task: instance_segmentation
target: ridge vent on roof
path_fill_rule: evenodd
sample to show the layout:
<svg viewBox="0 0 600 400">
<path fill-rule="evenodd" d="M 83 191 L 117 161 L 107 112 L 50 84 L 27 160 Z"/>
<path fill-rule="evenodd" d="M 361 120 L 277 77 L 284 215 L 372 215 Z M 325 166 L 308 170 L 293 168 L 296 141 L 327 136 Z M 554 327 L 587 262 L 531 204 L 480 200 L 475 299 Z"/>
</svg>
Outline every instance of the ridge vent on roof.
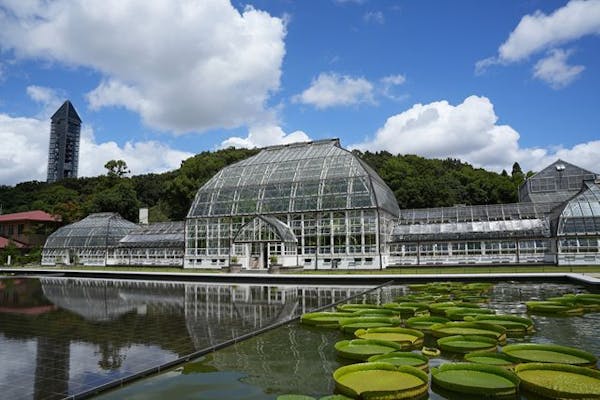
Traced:
<svg viewBox="0 0 600 400">
<path fill-rule="evenodd" d="M 340 147 L 340 142 L 339 138 L 333 138 L 329 139 L 323 139 L 311 141 L 297 142 L 292 143 L 275 145 L 264 147 L 260 150 L 268 151 L 286 148 L 303 147 L 309 145 L 317 145 L 330 144 L 335 146 Z"/>
</svg>

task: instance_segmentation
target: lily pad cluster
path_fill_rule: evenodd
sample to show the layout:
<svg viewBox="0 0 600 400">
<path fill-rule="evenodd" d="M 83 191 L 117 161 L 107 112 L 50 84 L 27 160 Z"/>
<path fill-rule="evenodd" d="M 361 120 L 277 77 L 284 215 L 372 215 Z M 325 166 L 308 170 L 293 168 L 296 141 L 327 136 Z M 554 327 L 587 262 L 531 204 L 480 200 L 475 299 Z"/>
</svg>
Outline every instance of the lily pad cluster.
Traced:
<svg viewBox="0 0 600 400">
<path fill-rule="evenodd" d="M 527 309 L 530 313 L 553 314 L 568 316 L 573 315 L 581 315 L 587 312 L 600 312 L 600 294 L 594 294 L 582 293 L 580 294 L 566 294 L 562 296 L 549 298 L 547 300 L 539 301 L 532 301 L 526 302 Z"/>
<path fill-rule="evenodd" d="M 507 338 L 531 336 L 534 332 L 533 320 L 522 316 L 497 314 L 487 306 L 493 283 L 478 283 L 441 282 L 413 285 L 409 286 L 410 292 L 387 304 L 346 304 L 337 306 L 336 311 L 304 314 L 301 319 L 302 324 L 338 330 L 352 336 L 335 344 L 336 355 L 347 363 L 354 363 L 338 368 L 333 375 L 337 394 L 320 399 L 414 399 L 427 398 L 429 386 L 437 393 L 455 393 L 468 394 L 489 398 L 506 396 L 515 399 L 520 389 L 553 399 L 572 398 L 600 398 L 600 372 L 594 369 L 598 360 L 593 354 L 575 348 L 550 344 L 519 343 L 506 345 Z M 600 295 L 576 294 L 549 299 L 547 305 L 591 312 L 600 311 Z M 428 376 L 430 358 L 439 356 L 441 351 L 464 357 L 465 362 L 444 363 L 431 369 L 431 383 Z M 437 347 L 425 347 L 424 343 L 435 343 Z M 280 400 L 293 400 L 291 396 Z"/>
</svg>

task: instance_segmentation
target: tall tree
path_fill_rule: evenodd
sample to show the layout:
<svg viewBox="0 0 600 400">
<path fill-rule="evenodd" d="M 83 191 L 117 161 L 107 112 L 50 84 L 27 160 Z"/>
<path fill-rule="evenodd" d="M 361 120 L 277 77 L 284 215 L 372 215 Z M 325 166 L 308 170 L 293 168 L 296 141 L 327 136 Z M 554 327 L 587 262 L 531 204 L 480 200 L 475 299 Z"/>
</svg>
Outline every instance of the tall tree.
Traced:
<svg viewBox="0 0 600 400">
<path fill-rule="evenodd" d="M 113 177 L 122 177 L 130 173 L 127 164 L 124 160 L 110 160 L 103 166 L 108 170 L 107 175 Z"/>
</svg>

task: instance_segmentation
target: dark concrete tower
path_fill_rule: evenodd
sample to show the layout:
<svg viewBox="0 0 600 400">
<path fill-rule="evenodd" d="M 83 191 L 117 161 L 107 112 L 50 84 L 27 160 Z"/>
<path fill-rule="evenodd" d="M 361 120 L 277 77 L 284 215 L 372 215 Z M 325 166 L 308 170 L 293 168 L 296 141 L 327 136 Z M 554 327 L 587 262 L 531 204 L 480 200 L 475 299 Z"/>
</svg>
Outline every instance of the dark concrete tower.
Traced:
<svg viewBox="0 0 600 400">
<path fill-rule="evenodd" d="M 78 170 L 78 162 L 80 138 L 81 120 L 74 107 L 68 99 L 61 106 L 54 114 L 51 118 L 51 128 L 48 159 L 48 163 L 47 182 L 51 183 L 66 178 L 76 178 Z"/>
</svg>

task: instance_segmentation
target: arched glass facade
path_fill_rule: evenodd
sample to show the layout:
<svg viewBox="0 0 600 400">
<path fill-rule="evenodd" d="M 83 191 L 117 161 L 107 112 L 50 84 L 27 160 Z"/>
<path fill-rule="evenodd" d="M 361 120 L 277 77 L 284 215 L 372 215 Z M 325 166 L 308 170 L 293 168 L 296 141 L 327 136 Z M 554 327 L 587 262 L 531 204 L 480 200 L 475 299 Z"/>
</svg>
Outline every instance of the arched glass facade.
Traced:
<svg viewBox="0 0 600 400">
<path fill-rule="evenodd" d="M 378 268 L 385 254 L 385 244 L 391 231 L 393 219 L 399 215 L 399 209 L 394 194 L 374 171 L 351 152 L 341 148 L 338 140 L 326 140 L 265 148 L 258 154 L 221 170 L 199 190 L 188 214 L 186 225 L 186 267 L 212 268 L 228 265 L 230 255 L 235 255 L 245 268 L 264 268 L 269 256 L 276 256 L 285 265 L 300 265 L 306 268 L 332 268 L 339 267 Z M 264 243 L 258 240 L 244 243 L 234 241 L 240 229 L 257 216 L 275 218 L 297 238 L 296 246 L 287 246 L 285 241 Z"/>
<path fill-rule="evenodd" d="M 585 189 L 566 204 L 560 214 L 557 230 L 558 242 L 559 263 L 578 264 L 600 264 L 600 187 L 597 183 L 591 182 L 585 182 Z"/>
</svg>

